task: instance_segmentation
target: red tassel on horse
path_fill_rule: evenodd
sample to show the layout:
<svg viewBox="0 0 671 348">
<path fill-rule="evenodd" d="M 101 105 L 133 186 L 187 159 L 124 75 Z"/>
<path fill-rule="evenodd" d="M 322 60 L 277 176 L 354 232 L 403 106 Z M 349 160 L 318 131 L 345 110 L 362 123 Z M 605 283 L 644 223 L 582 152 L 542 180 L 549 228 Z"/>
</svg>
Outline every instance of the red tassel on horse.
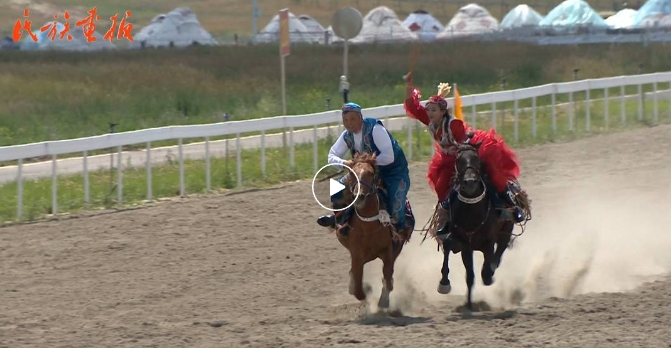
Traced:
<svg viewBox="0 0 671 348">
<path fill-rule="evenodd" d="M 485 166 L 490 180 L 495 187 L 497 191 L 501 192 L 505 189 L 508 181 L 512 180 L 516 180 L 520 173 L 519 161 L 517 156 L 508 146 L 500 136 L 496 134 L 495 130 L 491 129 L 488 132 L 477 130 L 471 140 L 471 144 L 475 144 L 482 141 L 479 151 L 479 155 Z"/>
</svg>

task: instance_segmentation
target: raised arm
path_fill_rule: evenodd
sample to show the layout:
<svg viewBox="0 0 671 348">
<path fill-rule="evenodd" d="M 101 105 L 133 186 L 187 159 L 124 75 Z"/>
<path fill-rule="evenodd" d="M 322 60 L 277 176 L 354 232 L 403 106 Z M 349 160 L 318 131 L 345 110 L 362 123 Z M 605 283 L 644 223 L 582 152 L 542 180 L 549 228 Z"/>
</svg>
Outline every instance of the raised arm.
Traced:
<svg viewBox="0 0 671 348">
<path fill-rule="evenodd" d="M 412 77 L 412 71 L 403 77 L 406 83 L 406 88 L 404 104 L 404 108 L 408 116 L 421 122 L 428 126 L 430 121 L 424 107 L 420 104 L 420 100 L 421 96 L 419 90 L 413 86 Z"/>
</svg>

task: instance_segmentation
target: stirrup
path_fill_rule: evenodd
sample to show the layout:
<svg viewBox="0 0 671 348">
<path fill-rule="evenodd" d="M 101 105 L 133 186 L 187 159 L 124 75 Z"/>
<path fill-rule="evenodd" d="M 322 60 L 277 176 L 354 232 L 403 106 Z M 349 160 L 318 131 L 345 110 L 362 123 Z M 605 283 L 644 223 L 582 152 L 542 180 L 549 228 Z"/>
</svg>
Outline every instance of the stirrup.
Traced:
<svg viewBox="0 0 671 348">
<path fill-rule="evenodd" d="M 351 228 L 349 225 L 344 225 L 339 228 L 338 233 L 344 237 L 347 237 L 349 232 L 350 232 Z"/>
<path fill-rule="evenodd" d="M 525 220 L 525 216 L 523 210 L 518 206 L 514 206 L 513 209 L 512 214 L 512 218 L 516 223 L 520 223 L 524 221 Z"/>
</svg>

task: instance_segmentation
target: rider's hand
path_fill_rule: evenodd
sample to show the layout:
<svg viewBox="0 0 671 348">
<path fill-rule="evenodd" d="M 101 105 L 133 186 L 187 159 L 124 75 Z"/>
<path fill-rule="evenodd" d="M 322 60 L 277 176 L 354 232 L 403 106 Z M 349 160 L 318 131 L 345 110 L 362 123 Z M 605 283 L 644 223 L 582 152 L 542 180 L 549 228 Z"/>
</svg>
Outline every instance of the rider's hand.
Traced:
<svg viewBox="0 0 671 348">
<path fill-rule="evenodd" d="M 347 160 L 342 163 L 346 166 L 350 167 L 351 168 L 353 164 L 353 161 L 351 160 Z"/>
<path fill-rule="evenodd" d="M 412 85 L 413 79 L 413 75 L 412 70 L 405 75 L 403 76 L 403 80 L 405 81 L 408 86 Z"/>
</svg>

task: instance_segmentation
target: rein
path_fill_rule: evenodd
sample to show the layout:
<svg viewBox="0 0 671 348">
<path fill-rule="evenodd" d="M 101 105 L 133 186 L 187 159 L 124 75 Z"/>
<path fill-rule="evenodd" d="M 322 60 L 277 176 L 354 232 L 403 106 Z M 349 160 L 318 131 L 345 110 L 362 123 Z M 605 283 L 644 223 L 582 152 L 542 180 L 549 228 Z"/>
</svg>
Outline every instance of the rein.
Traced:
<svg viewBox="0 0 671 348">
<path fill-rule="evenodd" d="M 366 222 L 371 222 L 378 221 L 385 226 L 389 226 L 391 223 L 391 218 L 388 212 L 384 210 L 380 209 L 380 201 L 379 196 L 377 193 L 377 180 L 378 176 L 377 173 L 374 173 L 373 183 L 371 184 L 361 180 L 358 180 L 358 184 L 363 185 L 370 189 L 368 193 L 361 195 L 365 200 L 372 195 L 375 195 L 376 202 L 378 214 L 368 217 L 363 217 L 359 212 L 355 204 L 353 208 L 356 215 L 361 221 Z M 350 186 L 350 191 L 354 194 L 354 188 Z"/>
<path fill-rule="evenodd" d="M 460 201 L 467 204 L 474 204 L 478 203 L 482 201 L 486 195 L 486 190 L 487 189 L 483 189 L 483 191 L 478 197 L 472 198 L 468 198 L 462 195 L 460 191 L 458 191 L 458 197 L 459 201 Z M 481 178 L 480 181 L 482 184 L 483 188 L 485 188 L 486 187 L 484 182 Z"/>
<path fill-rule="evenodd" d="M 459 201 L 466 204 L 472 205 L 477 204 L 483 201 L 486 196 L 487 192 L 487 187 L 481 175 L 479 169 L 469 165 L 465 168 L 464 173 L 470 169 L 476 172 L 482 187 L 482 193 L 476 197 L 472 198 L 469 198 L 462 195 L 460 190 L 457 191 Z M 474 229 L 465 231 L 465 233 L 470 243 L 475 233 L 488 221 L 491 210 L 492 204 L 491 202 L 488 202 L 486 211 L 484 217 Z M 454 222 L 451 223 L 455 231 L 460 228 L 459 225 Z M 461 173 L 461 175 L 456 169 L 456 162 L 455 164 L 455 172 L 457 172 L 457 177 L 461 178 L 465 174 Z M 450 203 L 450 216 L 454 216 L 453 212 L 453 208 Z M 457 158 L 463 154 L 459 153 L 457 156 Z M 453 219 L 450 220 L 454 221 Z"/>
</svg>

